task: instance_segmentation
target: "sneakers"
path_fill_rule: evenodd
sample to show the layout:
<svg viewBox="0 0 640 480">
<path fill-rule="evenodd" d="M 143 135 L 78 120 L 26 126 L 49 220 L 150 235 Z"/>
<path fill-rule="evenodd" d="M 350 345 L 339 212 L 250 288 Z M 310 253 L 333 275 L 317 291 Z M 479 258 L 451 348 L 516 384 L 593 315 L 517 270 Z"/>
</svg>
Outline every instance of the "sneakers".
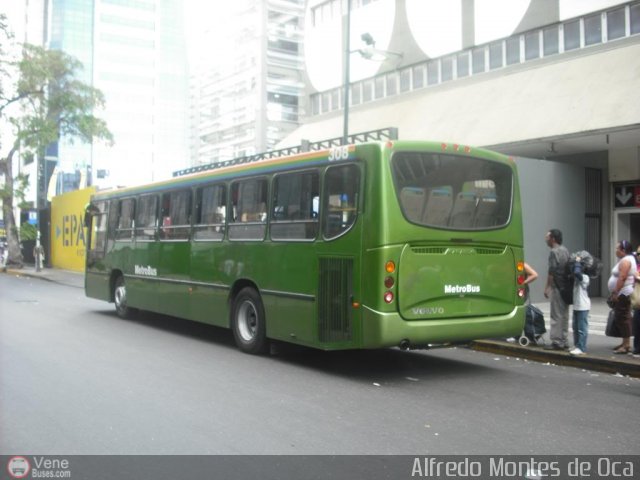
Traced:
<svg viewBox="0 0 640 480">
<path fill-rule="evenodd" d="M 577 356 L 581 355 L 585 355 L 585 352 L 584 352 L 580 349 L 576 347 L 577 348 L 572 349 L 569 353 L 572 355 Z"/>
</svg>

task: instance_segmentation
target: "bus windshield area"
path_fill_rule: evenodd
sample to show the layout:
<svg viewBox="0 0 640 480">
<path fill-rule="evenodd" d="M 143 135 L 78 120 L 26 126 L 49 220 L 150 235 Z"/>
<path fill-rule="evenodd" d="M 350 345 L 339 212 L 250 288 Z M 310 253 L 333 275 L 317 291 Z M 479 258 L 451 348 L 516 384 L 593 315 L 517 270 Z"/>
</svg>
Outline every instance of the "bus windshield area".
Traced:
<svg viewBox="0 0 640 480">
<path fill-rule="evenodd" d="M 501 163 L 467 156 L 424 152 L 395 152 L 392 157 L 391 164 L 396 192 L 403 214 L 409 222 L 420 225 L 455 230 L 482 230 L 500 228 L 509 223 L 513 193 L 513 173 L 509 166 Z"/>
</svg>

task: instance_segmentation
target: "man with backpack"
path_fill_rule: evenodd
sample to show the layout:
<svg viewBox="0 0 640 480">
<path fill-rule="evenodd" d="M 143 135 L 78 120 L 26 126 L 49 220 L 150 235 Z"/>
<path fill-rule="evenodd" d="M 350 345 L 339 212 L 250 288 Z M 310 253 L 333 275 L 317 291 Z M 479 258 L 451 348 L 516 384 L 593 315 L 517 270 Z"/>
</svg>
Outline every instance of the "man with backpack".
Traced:
<svg viewBox="0 0 640 480">
<path fill-rule="evenodd" d="M 569 251 L 562 244 L 562 232 L 557 229 L 550 229 L 545 236 L 546 245 L 551 249 L 548 262 L 548 275 L 544 292 L 545 298 L 550 298 L 550 337 L 551 343 L 544 349 L 559 350 L 569 350 L 568 332 L 569 306 L 573 292 L 566 274 L 567 265 L 570 259 Z M 567 293 L 571 296 L 567 299 L 563 299 L 563 292 Z"/>
</svg>

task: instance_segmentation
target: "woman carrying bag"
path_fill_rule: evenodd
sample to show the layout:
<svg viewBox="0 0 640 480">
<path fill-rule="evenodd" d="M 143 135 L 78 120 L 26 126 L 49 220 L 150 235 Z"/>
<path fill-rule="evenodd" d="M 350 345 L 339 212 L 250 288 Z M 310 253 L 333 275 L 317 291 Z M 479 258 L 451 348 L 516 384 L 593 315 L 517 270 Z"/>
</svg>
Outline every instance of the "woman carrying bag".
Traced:
<svg viewBox="0 0 640 480">
<path fill-rule="evenodd" d="M 633 317 L 632 322 L 632 332 L 634 337 L 633 346 L 633 355 L 640 355 L 640 270 L 638 267 L 638 262 L 640 258 L 640 246 L 638 246 L 635 257 L 636 259 L 636 271 L 634 289 L 634 293 L 631 298 L 632 302 Z"/>
<path fill-rule="evenodd" d="M 612 270 L 611 275 L 608 281 L 608 287 L 610 294 L 609 300 L 613 303 L 613 320 L 618 332 L 618 336 L 622 337 L 622 343 L 613 349 L 615 354 L 625 354 L 631 352 L 631 306 L 630 297 L 633 291 L 635 277 L 637 273 L 637 267 L 636 262 L 631 245 L 628 241 L 623 240 L 617 243 L 615 254 L 619 260 Z"/>
</svg>

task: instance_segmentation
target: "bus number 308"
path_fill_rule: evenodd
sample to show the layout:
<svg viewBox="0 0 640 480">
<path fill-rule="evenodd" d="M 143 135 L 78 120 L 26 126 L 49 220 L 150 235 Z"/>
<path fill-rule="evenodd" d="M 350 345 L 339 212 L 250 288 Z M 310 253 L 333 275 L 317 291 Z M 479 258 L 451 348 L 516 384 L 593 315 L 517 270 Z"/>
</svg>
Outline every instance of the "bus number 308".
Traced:
<svg viewBox="0 0 640 480">
<path fill-rule="evenodd" d="M 333 161 L 348 160 L 349 156 L 349 151 L 348 146 L 341 146 L 337 147 L 333 147 L 330 152 L 328 158 L 329 161 Z"/>
</svg>

